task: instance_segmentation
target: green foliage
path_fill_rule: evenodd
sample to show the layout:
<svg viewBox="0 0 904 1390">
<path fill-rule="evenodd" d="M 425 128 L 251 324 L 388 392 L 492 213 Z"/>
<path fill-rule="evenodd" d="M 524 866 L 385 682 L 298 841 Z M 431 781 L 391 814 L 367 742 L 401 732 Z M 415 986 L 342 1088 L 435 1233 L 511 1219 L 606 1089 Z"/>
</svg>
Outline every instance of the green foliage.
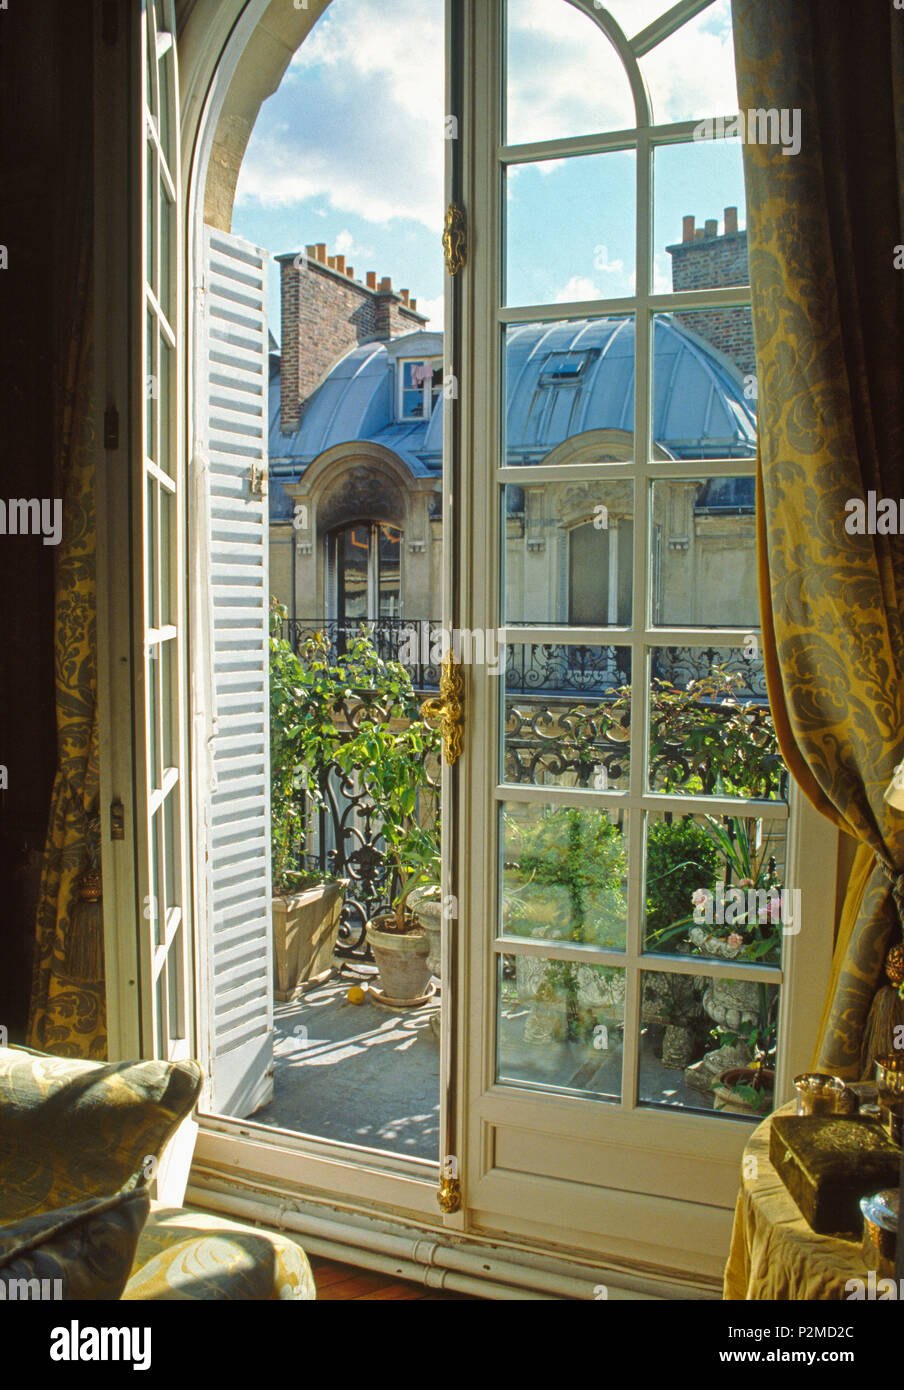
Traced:
<svg viewBox="0 0 904 1390">
<path fill-rule="evenodd" d="M 618 948 L 624 945 L 626 903 L 623 888 L 627 858 L 622 833 L 604 811 L 594 808 L 554 807 L 545 809 L 537 820 L 526 823 L 508 813 L 505 818 L 506 865 L 505 880 L 506 930 L 545 939 L 568 940 Z M 565 998 L 568 1040 L 584 1039 L 592 1029 L 593 1019 L 582 1019 L 579 1006 L 578 965 L 555 960 L 547 962 L 539 990 Z"/>
<path fill-rule="evenodd" d="M 713 841 L 704 828 L 692 819 L 671 822 L 657 821 L 650 824 L 647 840 L 647 883 L 646 922 L 648 941 L 674 924 L 689 921 L 688 909 L 692 895 L 698 889 L 713 890 L 717 879 L 719 856 Z M 657 948 L 662 949 L 666 941 L 656 941 Z"/>
<path fill-rule="evenodd" d="M 717 664 L 708 676 L 690 681 L 683 690 L 664 680 L 652 681 L 650 727 L 651 761 L 663 790 L 761 798 L 775 796 L 784 769 L 770 713 L 755 701 L 741 702 L 736 697 L 743 677 Z M 618 688 L 615 700 L 599 708 L 597 716 L 612 738 L 622 742 L 630 725 L 631 688 L 626 686 Z"/>
<path fill-rule="evenodd" d="M 271 754 L 275 789 L 271 793 L 279 820 L 279 833 L 274 824 L 274 867 L 278 832 L 283 873 L 290 858 L 283 845 L 298 827 L 305 791 L 314 805 L 325 807 L 331 767 L 356 780 L 360 789 L 376 803 L 376 819 L 402 881 L 402 901 L 418 882 L 439 881 L 438 800 L 425 820 L 419 819 L 419 793 L 430 788 L 430 769 L 440 746 L 439 734 L 419 718 L 419 708 L 409 673 L 399 663 L 382 661 L 366 630 L 351 641 L 345 653 L 333 655 L 324 633 L 315 634 L 301 646 L 297 656 L 279 634 L 286 611 L 274 602 L 271 607 Z"/>
<path fill-rule="evenodd" d="M 302 668 L 290 644 L 281 637 L 281 624 L 287 611 L 271 599 L 269 654 L 271 811 L 271 875 L 274 892 L 287 891 L 299 886 L 300 858 L 297 847 L 305 839 L 301 791 L 303 779 L 298 736 L 290 732 L 295 723 L 300 685 L 303 678 Z"/>
<path fill-rule="evenodd" d="M 625 907 L 623 884 L 626 871 L 626 856 L 623 835 L 603 810 L 556 806 L 545 810 L 537 820 L 527 823 L 509 814 L 505 819 L 506 859 L 506 901 L 509 930 L 537 937 L 571 940 L 619 947 L 624 945 Z M 559 924 L 566 918 L 570 928 L 567 932 Z"/>
</svg>

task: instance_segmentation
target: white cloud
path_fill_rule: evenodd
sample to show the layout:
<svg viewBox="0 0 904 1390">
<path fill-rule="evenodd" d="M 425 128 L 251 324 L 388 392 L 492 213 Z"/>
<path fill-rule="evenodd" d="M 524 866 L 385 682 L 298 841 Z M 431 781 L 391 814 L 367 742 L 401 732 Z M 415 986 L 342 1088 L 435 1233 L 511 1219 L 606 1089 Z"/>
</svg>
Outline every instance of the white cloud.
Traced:
<svg viewBox="0 0 904 1390">
<path fill-rule="evenodd" d="M 672 266 L 671 257 L 663 252 L 656 252 L 654 256 L 653 269 L 653 293 L 659 294 L 672 292 Z"/>
<path fill-rule="evenodd" d="M 588 17 L 562 0 L 522 0 L 511 8 L 511 52 L 508 99 L 510 140 L 523 142 L 630 127 L 635 123 L 634 106 L 626 73 L 612 45 L 603 33 L 595 33 Z M 657 123 L 686 119 L 700 115 L 732 112 L 737 106 L 729 0 L 719 0 L 640 60 L 649 87 Z M 631 37 L 670 7 L 665 0 L 615 0 L 607 6 Z"/>
<path fill-rule="evenodd" d="M 417 311 L 428 318 L 427 329 L 431 331 L 442 331 L 444 318 L 444 297 L 442 294 L 432 299 L 417 298 Z"/>
<path fill-rule="evenodd" d="M 560 303 L 578 302 L 606 298 L 604 292 L 597 287 L 591 279 L 581 276 L 572 276 L 563 288 L 557 291 L 553 302 Z"/>
<path fill-rule="evenodd" d="M 347 258 L 371 258 L 375 255 L 371 248 L 364 247 L 356 242 L 351 232 L 347 229 L 341 229 L 333 240 L 334 252 L 343 255 Z"/>
<path fill-rule="evenodd" d="M 283 207 L 315 198 L 323 198 L 334 212 L 353 213 L 379 225 L 398 217 L 414 220 L 436 233 L 441 229 L 443 209 L 443 7 L 434 0 L 335 0 L 292 60 L 274 106 L 264 104 L 240 170 L 237 194 L 239 205 L 254 199 L 265 207 Z M 286 112 L 287 98 L 292 104 L 292 120 L 276 120 L 276 112 Z M 412 61 L 412 36 L 417 35 L 417 61 Z"/>
</svg>

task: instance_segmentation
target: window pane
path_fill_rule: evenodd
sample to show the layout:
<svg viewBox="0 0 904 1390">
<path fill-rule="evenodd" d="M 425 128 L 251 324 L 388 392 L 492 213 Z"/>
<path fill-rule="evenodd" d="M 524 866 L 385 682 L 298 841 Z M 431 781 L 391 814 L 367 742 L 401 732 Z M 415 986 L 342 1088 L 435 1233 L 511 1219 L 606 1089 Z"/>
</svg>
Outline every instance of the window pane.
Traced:
<svg viewBox="0 0 904 1390">
<path fill-rule="evenodd" d="M 730 0 L 717 1 L 678 29 L 640 59 L 640 66 L 651 98 L 654 122 L 660 124 L 737 111 L 737 96 Z M 633 22 L 632 35 L 644 26 L 638 22 Z"/>
<path fill-rule="evenodd" d="M 622 297 L 631 293 L 635 260 L 635 228 L 636 158 L 633 151 L 621 151 L 511 166 L 506 170 L 505 305 L 549 304 Z"/>
<path fill-rule="evenodd" d="M 509 326 L 504 332 L 503 355 L 506 402 L 504 462 L 507 466 L 624 462 L 633 459 L 634 401 L 634 319 L 630 316 L 611 317 Z"/>
<path fill-rule="evenodd" d="M 178 787 L 174 787 L 167 796 L 162 809 L 165 862 L 165 910 L 167 915 L 173 907 L 180 906 L 181 892 L 181 877 Z"/>
<path fill-rule="evenodd" d="M 175 231 L 175 220 L 174 209 L 161 184 L 160 211 L 160 286 L 159 300 L 161 307 L 172 325 L 175 318 L 175 308 L 173 301 L 171 272 L 172 260 L 172 248 Z"/>
<path fill-rule="evenodd" d="M 651 485 L 651 556 L 654 625 L 681 627 L 759 627 L 755 511 L 755 479 L 753 475 L 706 479 L 672 479 Z"/>
<path fill-rule="evenodd" d="M 146 482 L 145 540 L 145 561 L 147 601 L 148 605 L 147 618 L 148 627 L 153 629 L 159 627 L 158 585 L 157 581 L 159 565 L 158 506 L 159 485 L 153 477 L 147 477 Z"/>
<path fill-rule="evenodd" d="M 429 361 L 404 361 L 402 365 L 402 415 L 404 419 L 416 419 L 425 417 L 425 382 L 432 381 L 433 369 Z"/>
<path fill-rule="evenodd" d="M 786 823 L 749 816 L 667 815 L 646 818 L 646 891 L 645 946 L 647 950 L 779 966 L 783 936 L 799 929 L 798 895 L 787 885 Z"/>
<path fill-rule="evenodd" d="M 159 788 L 162 780 L 160 760 L 159 711 L 160 700 L 159 679 L 160 652 L 159 644 L 153 643 L 148 646 L 147 683 L 148 759 L 148 779 L 152 788 Z"/>
<path fill-rule="evenodd" d="M 623 812 L 595 808 L 506 802 L 501 811 L 502 881 L 501 927 L 505 935 L 575 942 L 623 951 L 626 937 L 626 837 Z"/>
<path fill-rule="evenodd" d="M 177 767 L 177 739 L 176 722 L 178 706 L 177 675 L 177 641 L 171 638 L 162 642 L 159 647 L 161 671 L 162 709 L 161 753 L 163 769 Z"/>
<path fill-rule="evenodd" d="M 787 775 L 780 754 L 767 699 L 763 661 L 758 654 L 747 656 L 743 648 L 659 648 L 651 653 L 649 681 L 651 760 L 648 776 L 651 791 L 784 800 L 787 794 Z"/>
<path fill-rule="evenodd" d="M 159 118 L 158 122 L 161 144 L 170 173 L 173 174 L 175 166 L 172 133 L 171 105 L 172 101 L 172 73 L 173 49 L 171 45 L 158 64 L 158 86 Z"/>
<path fill-rule="evenodd" d="M 379 559 L 379 616 L 397 618 L 400 614 L 401 536 L 399 529 L 388 524 L 381 524 L 378 533 Z"/>
<path fill-rule="evenodd" d="M 185 1017 L 183 924 L 181 922 L 175 933 L 168 953 L 167 970 L 169 997 L 169 1032 L 171 1041 L 186 1037 Z"/>
<path fill-rule="evenodd" d="M 512 784 L 580 787 L 595 790 L 626 789 L 630 763 L 629 692 L 631 662 L 628 648 L 527 644 L 510 646 L 507 653 L 503 751 L 503 781 Z"/>
<path fill-rule="evenodd" d="M 157 262 L 157 218 L 158 196 L 158 159 L 155 146 L 149 139 L 146 144 L 147 156 L 147 165 L 146 172 L 147 184 L 145 192 L 146 202 L 146 254 L 145 274 L 147 282 L 156 295 L 158 285 Z"/>
<path fill-rule="evenodd" d="M 173 405 L 172 381 L 173 371 L 173 353 L 161 333 L 160 338 L 159 412 L 160 430 L 159 467 L 173 477 L 173 455 L 172 448 L 176 432 L 176 423 L 172 417 Z"/>
<path fill-rule="evenodd" d="M 693 460 L 713 458 L 756 458 L 756 364 L 750 308 L 728 308 L 655 315 L 654 325 L 653 410 L 654 444 L 669 457 Z"/>
<path fill-rule="evenodd" d="M 622 969 L 556 961 L 541 957 L 506 955 L 500 958 L 499 977 L 497 1079 L 616 1100 L 621 1096 L 622 1053 L 625 988 L 625 973 Z"/>
<path fill-rule="evenodd" d="M 612 44 L 590 19 L 562 0 L 534 0 L 527 6 L 520 0 L 511 0 L 506 6 L 506 59 L 507 64 L 505 140 L 509 145 L 632 128 L 636 122 L 634 105 L 626 72 Z"/>
<path fill-rule="evenodd" d="M 759 1118 L 773 1108 L 776 1031 L 780 988 L 744 979 L 716 979 L 705 974 L 681 975 L 646 970 L 641 976 L 641 1024 L 638 1099 L 641 1104 L 701 1111 L 719 1110 L 723 1114 Z"/>
<path fill-rule="evenodd" d="M 746 209 L 742 143 L 735 138 L 701 140 L 660 146 L 653 151 L 654 201 L 653 249 L 654 253 L 654 285 L 657 293 L 750 283 L 747 256 Z"/>
<path fill-rule="evenodd" d="M 157 443 L 157 432 L 159 387 L 157 319 L 149 310 L 145 317 L 146 336 L 145 389 L 145 439 L 144 444 L 147 457 L 156 462 L 158 454 Z"/>
<path fill-rule="evenodd" d="M 575 626 L 628 626 L 631 621 L 633 538 L 633 482 L 564 482 L 525 487 L 505 486 L 504 511 L 505 623 L 560 623 Z"/>
<path fill-rule="evenodd" d="M 176 547 L 175 526 L 176 498 L 162 485 L 159 489 L 160 517 L 159 521 L 160 553 L 159 558 L 161 585 L 160 614 L 160 625 L 175 624 L 177 617 L 173 584 L 173 558 Z"/>
<path fill-rule="evenodd" d="M 162 810 L 158 808 L 153 817 L 151 839 L 151 853 L 155 860 L 154 875 L 158 894 L 155 905 L 154 924 L 154 939 L 157 946 L 165 940 L 166 915 L 168 906 L 166 895 L 166 877 L 164 847 L 164 835 Z"/>
<path fill-rule="evenodd" d="M 337 535 L 337 545 L 338 615 L 344 621 L 368 618 L 368 582 L 370 547 L 370 528 L 366 526 L 349 527 Z"/>
</svg>

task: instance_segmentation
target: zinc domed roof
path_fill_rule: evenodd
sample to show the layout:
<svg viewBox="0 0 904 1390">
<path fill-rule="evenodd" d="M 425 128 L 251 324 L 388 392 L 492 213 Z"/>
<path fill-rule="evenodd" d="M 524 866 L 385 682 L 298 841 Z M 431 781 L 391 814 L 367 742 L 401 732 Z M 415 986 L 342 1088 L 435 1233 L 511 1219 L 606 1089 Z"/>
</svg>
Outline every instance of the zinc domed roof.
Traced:
<svg viewBox="0 0 904 1390">
<path fill-rule="evenodd" d="M 609 429 L 634 433 L 634 319 L 625 317 L 559 321 L 510 327 L 506 334 L 507 460 L 510 464 L 537 463 L 564 441 L 593 430 Z M 306 404 L 299 430 L 287 437 L 279 429 L 279 377 L 270 378 L 270 471 L 281 477 L 299 476 L 316 457 L 335 445 L 356 441 L 378 443 L 396 453 L 415 477 L 439 474 L 442 454 L 442 399 L 428 421 L 396 420 L 396 365 L 405 345 L 405 338 L 359 345 L 346 354 L 331 370 Z M 734 365 L 673 315 L 659 315 L 654 319 L 653 367 L 653 442 L 675 458 L 753 457 L 756 449 L 756 418 L 753 403 L 745 398 L 743 380 Z"/>
</svg>

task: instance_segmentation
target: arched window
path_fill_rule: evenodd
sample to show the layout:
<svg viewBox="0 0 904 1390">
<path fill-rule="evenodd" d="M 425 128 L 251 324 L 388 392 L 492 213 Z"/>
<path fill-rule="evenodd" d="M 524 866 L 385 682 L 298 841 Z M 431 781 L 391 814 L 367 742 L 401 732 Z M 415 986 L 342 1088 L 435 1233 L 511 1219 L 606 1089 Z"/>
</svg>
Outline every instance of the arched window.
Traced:
<svg viewBox="0 0 904 1390">
<path fill-rule="evenodd" d="M 504 663 L 475 660 L 464 669 L 464 754 L 444 768 L 444 900 L 441 1148 L 436 1165 L 352 1161 L 302 1137 L 252 1143 L 227 1117 L 252 1114 L 272 1080 L 272 999 L 268 992 L 266 526 L 266 338 L 264 253 L 203 221 L 228 220 L 230 144 L 246 115 L 250 63 L 278 49 L 257 87 L 268 92 L 291 57 L 291 44 L 252 41 L 267 0 L 189 6 L 187 149 L 192 151 L 192 430 L 180 438 L 179 203 L 171 0 L 156 0 L 147 13 L 144 297 L 141 308 L 145 421 L 138 495 L 143 537 L 147 901 L 165 904 L 145 932 L 144 1010 L 155 1017 L 148 1052 L 189 1046 L 184 1001 L 193 944 L 201 962 L 197 1043 L 227 1083 L 204 1122 L 200 1153 L 221 1171 L 239 1168 L 437 1225 L 436 1178 L 452 1220 L 539 1249 L 553 1243 L 586 1258 L 632 1258 L 716 1282 L 724 1260 L 745 1128 L 713 1111 L 709 1026 L 735 1016 L 778 1041 L 777 1096 L 807 1063 L 826 963 L 814 948 L 831 908 L 831 838 L 768 758 L 754 777 L 725 765 L 711 722 L 739 709 L 718 694 L 719 669 L 740 689 L 752 748 L 769 743 L 755 589 L 735 586 L 729 622 L 693 592 L 707 577 L 685 563 L 696 535 L 730 567 L 730 516 L 693 507 L 700 490 L 743 492 L 753 477 L 754 373 L 743 365 L 750 285 L 726 264 L 739 249 L 744 223 L 740 151 L 709 118 L 732 104 L 703 84 L 687 55 L 715 38 L 728 66 L 731 21 L 724 0 L 666 0 L 638 32 L 632 0 L 534 0 L 530 7 L 451 0 L 448 93 L 457 138 L 446 140 L 448 197 L 465 211 L 465 263 L 447 278 L 443 378 L 455 386 L 444 401 L 444 624 L 505 642 L 525 680 L 512 686 Z M 773 867 L 801 894 L 806 920 L 776 934 L 768 955 L 738 952 L 725 932 L 668 935 L 693 908 L 662 893 L 671 827 L 711 825 L 775 846 Z M 350 619 L 392 616 L 400 605 L 401 532 L 363 520 L 331 535 L 335 609 Z M 193 638 L 191 725 L 181 652 L 187 608 L 180 548 L 189 480 L 195 509 Z M 724 218 L 675 226 L 675 189 L 723 193 Z M 529 544 L 542 556 L 547 519 L 569 533 L 563 564 L 527 581 Z M 195 844 L 188 835 L 184 746 L 192 734 Z M 195 943 L 188 941 L 185 868 L 195 848 Z M 569 443 L 594 428 L 621 442 L 594 455 Z M 401 384 L 413 413 L 435 387 L 431 376 Z M 280 17 L 275 32 L 308 29 L 324 7 L 312 2 L 310 15 Z M 520 389 L 531 428 L 514 438 L 509 425 Z M 505 537 L 522 526 L 528 541 L 519 573 Z M 582 415 L 596 381 L 607 416 L 589 422 Z M 663 686 L 677 693 L 684 721 L 669 723 Z M 594 527 L 593 515 L 632 518 L 633 526 Z M 712 881 L 735 871 L 723 844 Z M 529 360 L 540 341 L 543 364 L 534 380 Z M 580 511 L 551 498 L 580 493 Z"/>
</svg>

